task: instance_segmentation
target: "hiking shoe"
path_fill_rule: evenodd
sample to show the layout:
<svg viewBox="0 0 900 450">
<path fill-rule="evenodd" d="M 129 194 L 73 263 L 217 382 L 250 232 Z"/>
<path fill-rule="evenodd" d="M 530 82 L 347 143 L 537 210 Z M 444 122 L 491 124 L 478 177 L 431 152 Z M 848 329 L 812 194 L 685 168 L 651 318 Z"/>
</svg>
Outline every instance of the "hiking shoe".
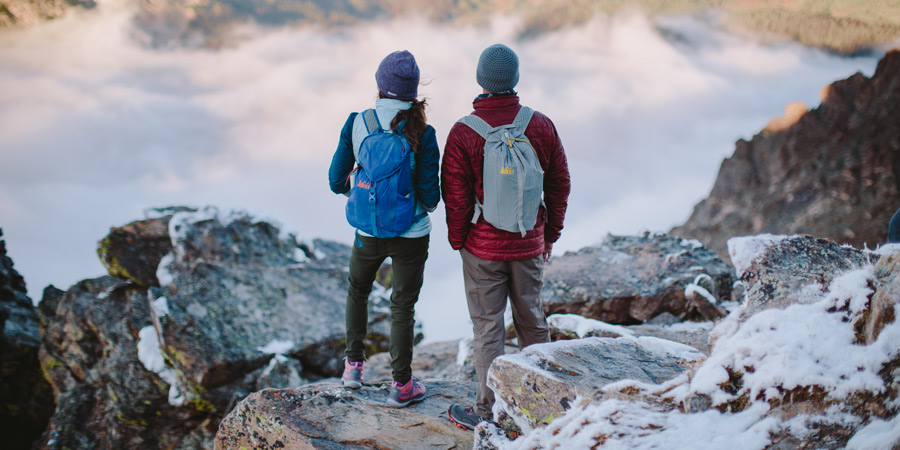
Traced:
<svg viewBox="0 0 900 450">
<path fill-rule="evenodd" d="M 387 401 L 388 405 L 399 408 L 424 399 L 426 391 L 424 384 L 419 381 L 413 376 L 407 383 L 403 384 L 393 381 L 389 397 Z"/>
<path fill-rule="evenodd" d="M 344 373 L 343 371 L 342 380 L 343 386 L 352 389 L 358 389 L 362 387 L 362 375 L 364 362 L 352 362 L 345 358 Z"/>
<path fill-rule="evenodd" d="M 458 404 L 452 404 L 447 411 L 450 421 L 462 429 L 473 430 L 481 422 L 486 421 L 486 419 L 482 418 L 475 412 L 473 407 L 464 407 Z"/>
</svg>

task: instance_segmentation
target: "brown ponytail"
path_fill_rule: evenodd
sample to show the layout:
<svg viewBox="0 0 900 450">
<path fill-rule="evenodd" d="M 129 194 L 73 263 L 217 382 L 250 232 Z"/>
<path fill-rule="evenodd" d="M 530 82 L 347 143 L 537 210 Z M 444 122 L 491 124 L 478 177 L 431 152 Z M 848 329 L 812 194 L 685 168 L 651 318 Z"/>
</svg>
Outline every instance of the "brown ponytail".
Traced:
<svg viewBox="0 0 900 450">
<path fill-rule="evenodd" d="M 391 128 L 395 129 L 402 121 L 406 121 L 403 132 L 407 140 L 410 144 L 412 151 L 416 152 L 418 149 L 427 126 L 425 110 L 427 105 L 427 100 L 418 101 L 414 99 L 410 101 L 412 105 L 409 109 L 398 112 L 391 122 Z M 379 92 L 379 98 L 389 98 L 382 93 Z"/>
</svg>

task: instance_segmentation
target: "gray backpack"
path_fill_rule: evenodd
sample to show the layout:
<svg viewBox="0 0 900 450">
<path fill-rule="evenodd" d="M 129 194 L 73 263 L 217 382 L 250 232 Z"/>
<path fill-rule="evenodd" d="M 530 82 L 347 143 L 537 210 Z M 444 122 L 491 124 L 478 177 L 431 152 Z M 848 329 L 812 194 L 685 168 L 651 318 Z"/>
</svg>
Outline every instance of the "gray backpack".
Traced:
<svg viewBox="0 0 900 450">
<path fill-rule="evenodd" d="M 512 124 L 492 127 L 482 119 L 474 115 L 464 116 L 459 122 L 470 127 L 485 139 L 483 172 L 484 204 L 479 204 L 476 197 L 475 206 L 475 213 L 471 223 L 477 222 L 479 217 L 483 215 L 486 221 L 496 228 L 511 232 L 520 232 L 523 236 L 534 227 L 537 218 L 538 208 L 542 204 L 543 172 L 536 152 L 524 133 L 533 115 L 533 109 L 523 106 L 517 114 Z"/>
</svg>

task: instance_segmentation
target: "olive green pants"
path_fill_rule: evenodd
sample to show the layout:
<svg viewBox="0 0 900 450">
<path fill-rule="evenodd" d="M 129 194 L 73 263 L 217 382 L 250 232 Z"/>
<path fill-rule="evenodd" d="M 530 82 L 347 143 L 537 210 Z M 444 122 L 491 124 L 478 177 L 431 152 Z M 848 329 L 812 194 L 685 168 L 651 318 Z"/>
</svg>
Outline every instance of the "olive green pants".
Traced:
<svg viewBox="0 0 900 450">
<path fill-rule="evenodd" d="M 406 383 L 411 378 L 412 372 L 410 366 L 412 360 L 414 341 L 414 307 L 418 299 L 423 282 L 424 266 L 428 256 L 429 236 L 417 238 L 379 238 L 356 235 L 350 259 L 350 286 L 348 292 L 346 311 L 346 358 L 351 361 L 365 361 L 365 349 L 364 340 L 367 334 L 368 312 L 368 299 L 378 270 L 387 257 L 392 258 L 392 287 L 390 311 L 391 324 L 390 341 L 390 350 L 393 379 L 401 383 Z"/>
</svg>

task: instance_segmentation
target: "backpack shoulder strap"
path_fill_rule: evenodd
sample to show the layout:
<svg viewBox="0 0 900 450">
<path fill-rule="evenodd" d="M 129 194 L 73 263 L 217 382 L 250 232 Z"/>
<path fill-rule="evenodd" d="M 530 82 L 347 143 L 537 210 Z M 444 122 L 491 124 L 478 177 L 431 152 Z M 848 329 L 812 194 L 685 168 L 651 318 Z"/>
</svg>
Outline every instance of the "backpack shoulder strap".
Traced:
<svg viewBox="0 0 900 450">
<path fill-rule="evenodd" d="M 474 115 L 475 114 L 470 114 L 458 120 L 458 122 L 463 124 L 469 127 L 478 133 L 482 137 L 486 139 L 488 135 L 493 128 L 489 124 L 479 117 Z"/>
<path fill-rule="evenodd" d="M 514 128 L 523 134 L 527 127 L 530 122 L 534 112 L 531 108 L 526 106 L 522 106 L 518 112 L 513 122 Z"/>
<path fill-rule="evenodd" d="M 374 109 L 367 109 L 362 113 L 367 132 L 370 134 L 374 132 L 382 129 L 380 122 Z"/>
</svg>

